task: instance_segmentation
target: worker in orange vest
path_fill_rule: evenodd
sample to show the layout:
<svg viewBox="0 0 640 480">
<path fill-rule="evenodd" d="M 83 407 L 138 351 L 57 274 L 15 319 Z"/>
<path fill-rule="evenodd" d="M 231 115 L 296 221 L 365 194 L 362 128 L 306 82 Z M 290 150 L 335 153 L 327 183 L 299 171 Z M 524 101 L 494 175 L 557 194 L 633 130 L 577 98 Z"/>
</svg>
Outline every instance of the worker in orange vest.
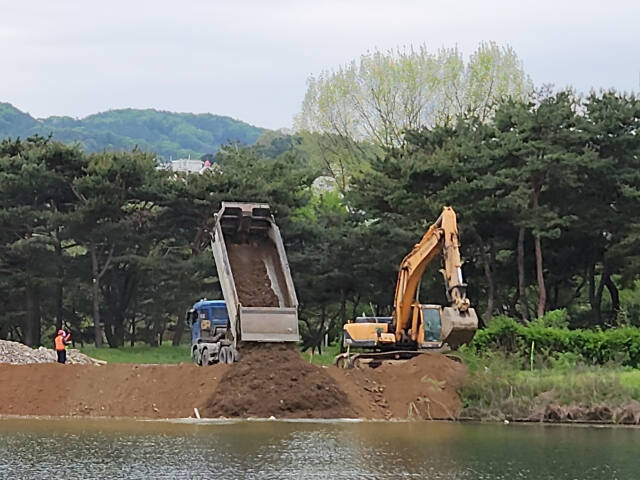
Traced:
<svg viewBox="0 0 640 480">
<path fill-rule="evenodd" d="M 57 334 L 55 338 L 55 348 L 57 355 L 57 359 L 58 363 L 66 364 L 66 345 L 69 343 L 71 335 L 70 333 L 66 333 L 63 329 L 60 329 Z"/>
</svg>

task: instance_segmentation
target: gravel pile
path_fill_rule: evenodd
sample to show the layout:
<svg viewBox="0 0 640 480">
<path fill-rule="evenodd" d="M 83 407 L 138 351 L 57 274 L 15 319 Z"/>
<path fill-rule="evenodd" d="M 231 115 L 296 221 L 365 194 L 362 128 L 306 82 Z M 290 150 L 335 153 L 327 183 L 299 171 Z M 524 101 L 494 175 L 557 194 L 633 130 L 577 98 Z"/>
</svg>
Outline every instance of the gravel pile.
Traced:
<svg viewBox="0 0 640 480">
<path fill-rule="evenodd" d="M 56 352 L 52 349 L 41 347 L 34 349 L 18 342 L 0 340 L 0 363 L 21 364 L 44 363 L 51 363 L 56 362 L 57 358 Z M 107 362 L 100 360 L 94 359 L 74 349 L 67 349 L 67 363 L 74 364 L 103 364 Z"/>
</svg>

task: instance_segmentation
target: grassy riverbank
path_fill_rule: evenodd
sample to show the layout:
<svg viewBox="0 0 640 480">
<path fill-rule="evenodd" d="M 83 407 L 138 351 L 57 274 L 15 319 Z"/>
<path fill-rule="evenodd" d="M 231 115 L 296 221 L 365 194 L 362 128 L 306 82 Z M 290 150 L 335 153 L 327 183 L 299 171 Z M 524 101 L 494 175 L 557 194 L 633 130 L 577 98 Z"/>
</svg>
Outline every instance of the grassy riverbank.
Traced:
<svg viewBox="0 0 640 480">
<path fill-rule="evenodd" d="M 528 370 L 522 368 L 522 359 L 515 357 L 508 358 L 498 354 L 480 358 L 467 353 L 463 355 L 470 370 L 470 375 L 460 391 L 463 404 L 462 417 L 479 420 L 498 421 L 506 420 L 537 421 L 592 421 L 618 423 L 640 423 L 640 370 L 619 366 L 558 365 L 554 367 Z"/>
</svg>

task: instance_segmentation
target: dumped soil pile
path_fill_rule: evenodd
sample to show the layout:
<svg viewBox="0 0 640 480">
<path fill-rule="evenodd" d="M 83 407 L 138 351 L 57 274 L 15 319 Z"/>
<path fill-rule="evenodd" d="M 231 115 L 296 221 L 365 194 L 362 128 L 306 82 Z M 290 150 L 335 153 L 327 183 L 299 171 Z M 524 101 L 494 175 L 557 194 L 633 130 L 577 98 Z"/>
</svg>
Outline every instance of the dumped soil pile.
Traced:
<svg viewBox="0 0 640 480">
<path fill-rule="evenodd" d="M 177 365 L 151 365 L 109 364 L 101 366 L 48 364 L 20 365 L 0 364 L 0 415 L 90 416 L 160 418 L 181 418 L 193 415 L 193 408 L 203 408 L 215 390 L 218 381 L 226 369 L 226 365 L 204 368 L 189 364 Z"/>
<path fill-rule="evenodd" d="M 34 349 L 18 342 L 0 340 L 0 363 L 21 364 L 44 363 L 52 363 L 57 361 L 57 356 L 55 350 L 42 347 Z M 74 349 L 69 349 L 67 352 L 67 363 L 74 364 L 102 364 L 106 362 L 98 360 L 85 355 Z"/>
<path fill-rule="evenodd" d="M 240 303 L 245 306 L 279 307 L 278 296 L 273 291 L 271 281 L 268 274 L 264 259 L 273 254 L 274 247 L 270 242 L 254 241 L 249 244 L 234 244 L 230 243 L 226 245 L 228 255 L 232 270 L 234 280 Z"/>
<path fill-rule="evenodd" d="M 273 344 L 260 344 L 256 345 L 243 345 L 241 362 L 231 366 L 223 376 L 214 395 L 204 411 L 206 417 L 267 417 L 274 416 L 278 418 L 343 418 L 356 417 L 357 413 L 350 404 L 349 398 L 328 373 L 328 369 L 312 365 L 305 361 L 293 345 Z"/>
<path fill-rule="evenodd" d="M 461 402 L 457 392 L 468 373 L 466 366 L 459 362 L 440 354 L 422 354 L 408 361 L 384 362 L 376 368 L 366 367 L 347 369 L 330 368 L 329 372 L 341 387 L 346 391 L 351 402 L 360 417 L 368 418 L 425 419 L 456 419 L 461 411 Z"/>
</svg>

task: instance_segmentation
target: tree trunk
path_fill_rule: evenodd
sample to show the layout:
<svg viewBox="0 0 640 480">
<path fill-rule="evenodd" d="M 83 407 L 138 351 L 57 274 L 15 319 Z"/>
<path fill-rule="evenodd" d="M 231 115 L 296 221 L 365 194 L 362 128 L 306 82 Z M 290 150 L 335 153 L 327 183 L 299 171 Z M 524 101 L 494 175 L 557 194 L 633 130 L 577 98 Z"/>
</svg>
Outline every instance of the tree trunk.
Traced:
<svg viewBox="0 0 640 480">
<path fill-rule="evenodd" d="M 113 324 L 112 313 L 107 309 L 104 313 L 106 314 L 100 317 L 103 319 L 103 330 L 107 343 L 111 347 L 115 347 L 115 344 L 113 330 Z"/>
<path fill-rule="evenodd" d="M 559 300 L 559 285 L 560 284 L 556 283 L 553 285 L 552 292 L 552 304 L 550 308 L 554 310 L 558 308 Z"/>
<path fill-rule="evenodd" d="M 131 347 L 135 347 L 136 333 L 136 318 L 137 302 L 134 301 L 134 304 L 131 316 L 130 342 Z"/>
<path fill-rule="evenodd" d="M 599 283 L 594 296 L 594 301 L 592 305 L 592 312 L 593 312 L 596 324 L 601 324 L 601 308 L 602 298 L 604 287 L 609 277 L 609 267 L 608 262 L 604 258 L 600 282 Z"/>
<path fill-rule="evenodd" d="M 483 270 L 487 284 L 487 306 L 485 311 L 481 316 L 485 327 L 489 324 L 494 311 L 495 291 L 495 286 L 493 276 L 494 246 L 492 241 L 489 241 L 489 244 L 486 249 L 483 241 L 479 234 L 473 229 L 471 229 L 472 235 L 478 244 L 481 254 Z"/>
<path fill-rule="evenodd" d="M 539 299 L 537 312 L 537 316 L 541 317 L 544 315 L 546 307 L 546 290 L 543 272 L 543 261 L 542 256 L 541 241 L 539 235 L 535 235 L 534 238 L 535 251 L 536 263 L 536 268 L 537 280 L 539 292 Z"/>
<path fill-rule="evenodd" d="M 110 265 L 115 247 L 112 244 L 102 269 L 100 269 L 95 244 L 91 243 L 89 246 L 92 264 L 92 293 L 93 297 L 92 301 L 93 307 L 94 333 L 94 339 L 96 348 L 101 348 L 103 344 L 102 331 L 100 323 L 100 281 L 106 272 Z"/>
<path fill-rule="evenodd" d="M 56 283 L 56 331 L 62 328 L 64 323 L 63 293 L 64 274 L 62 252 L 62 246 L 59 238 L 60 228 L 58 228 L 56 237 L 55 250 L 58 264 L 57 267 L 57 271 L 58 277 Z"/>
<path fill-rule="evenodd" d="M 488 258 L 484 265 L 484 271 L 487 282 L 487 307 L 484 316 L 484 323 L 486 327 L 488 325 L 493 315 L 495 306 L 495 284 L 493 274 L 493 265 L 495 261 L 495 246 L 493 241 L 489 241 L 489 247 Z"/>
<path fill-rule="evenodd" d="M 620 305 L 619 292 L 610 275 L 606 278 L 605 285 L 609 292 L 611 298 L 612 310 L 612 320 L 615 320 L 620 310 Z"/>
<path fill-rule="evenodd" d="M 24 326 L 24 331 L 23 340 L 25 344 L 33 347 L 41 345 L 41 326 L 40 307 L 37 289 L 33 284 L 29 283 L 25 287 L 25 299 L 27 311 Z"/>
<path fill-rule="evenodd" d="M 587 272 L 588 278 L 589 287 L 588 289 L 589 303 L 593 309 L 595 302 L 595 264 L 592 263 L 589 267 Z"/>
<path fill-rule="evenodd" d="M 185 326 L 185 314 L 178 314 L 178 318 L 172 341 L 172 346 L 176 346 L 180 345 Z"/>
<path fill-rule="evenodd" d="M 151 347 L 157 347 L 161 345 L 163 340 L 163 336 L 166 325 L 166 321 L 163 320 L 161 314 L 158 314 L 152 322 L 150 339 L 149 343 Z"/>
<path fill-rule="evenodd" d="M 100 278 L 98 270 L 98 262 L 94 244 L 90 246 L 90 251 L 92 263 L 92 296 L 93 294 L 92 302 L 93 310 L 94 332 L 94 340 L 96 348 L 101 348 L 103 344 L 102 331 L 100 323 L 100 307 L 99 303 L 100 287 Z"/>
<path fill-rule="evenodd" d="M 543 264 L 541 241 L 539 233 L 534 233 L 534 242 L 536 265 L 536 274 L 539 293 L 539 298 L 537 312 L 538 319 L 544 315 L 546 307 L 546 288 L 544 279 Z M 541 187 L 537 186 L 534 189 L 532 196 L 532 206 L 535 212 L 537 212 L 539 208 L 539 199 Z"/>
<path fill-rule="evenodd" d="M 118 347 L 122 347 L 124 344 L 125 328 L 124 321 L 125 323 L 124 312 L 119 312 L 114 319 L 113 332 L 113 346 Z"/>
<path fill-rule="evenodd" d="M 526 290 L 525 275 L 525 258 L 524 247 L 525 231 L 524 227 L 520 227 L 518 234 L 517 249 L 518 284 L 519 302 L 521 306 L 521 314 L 524 320 L 529 320 Z"/>
</svg>

